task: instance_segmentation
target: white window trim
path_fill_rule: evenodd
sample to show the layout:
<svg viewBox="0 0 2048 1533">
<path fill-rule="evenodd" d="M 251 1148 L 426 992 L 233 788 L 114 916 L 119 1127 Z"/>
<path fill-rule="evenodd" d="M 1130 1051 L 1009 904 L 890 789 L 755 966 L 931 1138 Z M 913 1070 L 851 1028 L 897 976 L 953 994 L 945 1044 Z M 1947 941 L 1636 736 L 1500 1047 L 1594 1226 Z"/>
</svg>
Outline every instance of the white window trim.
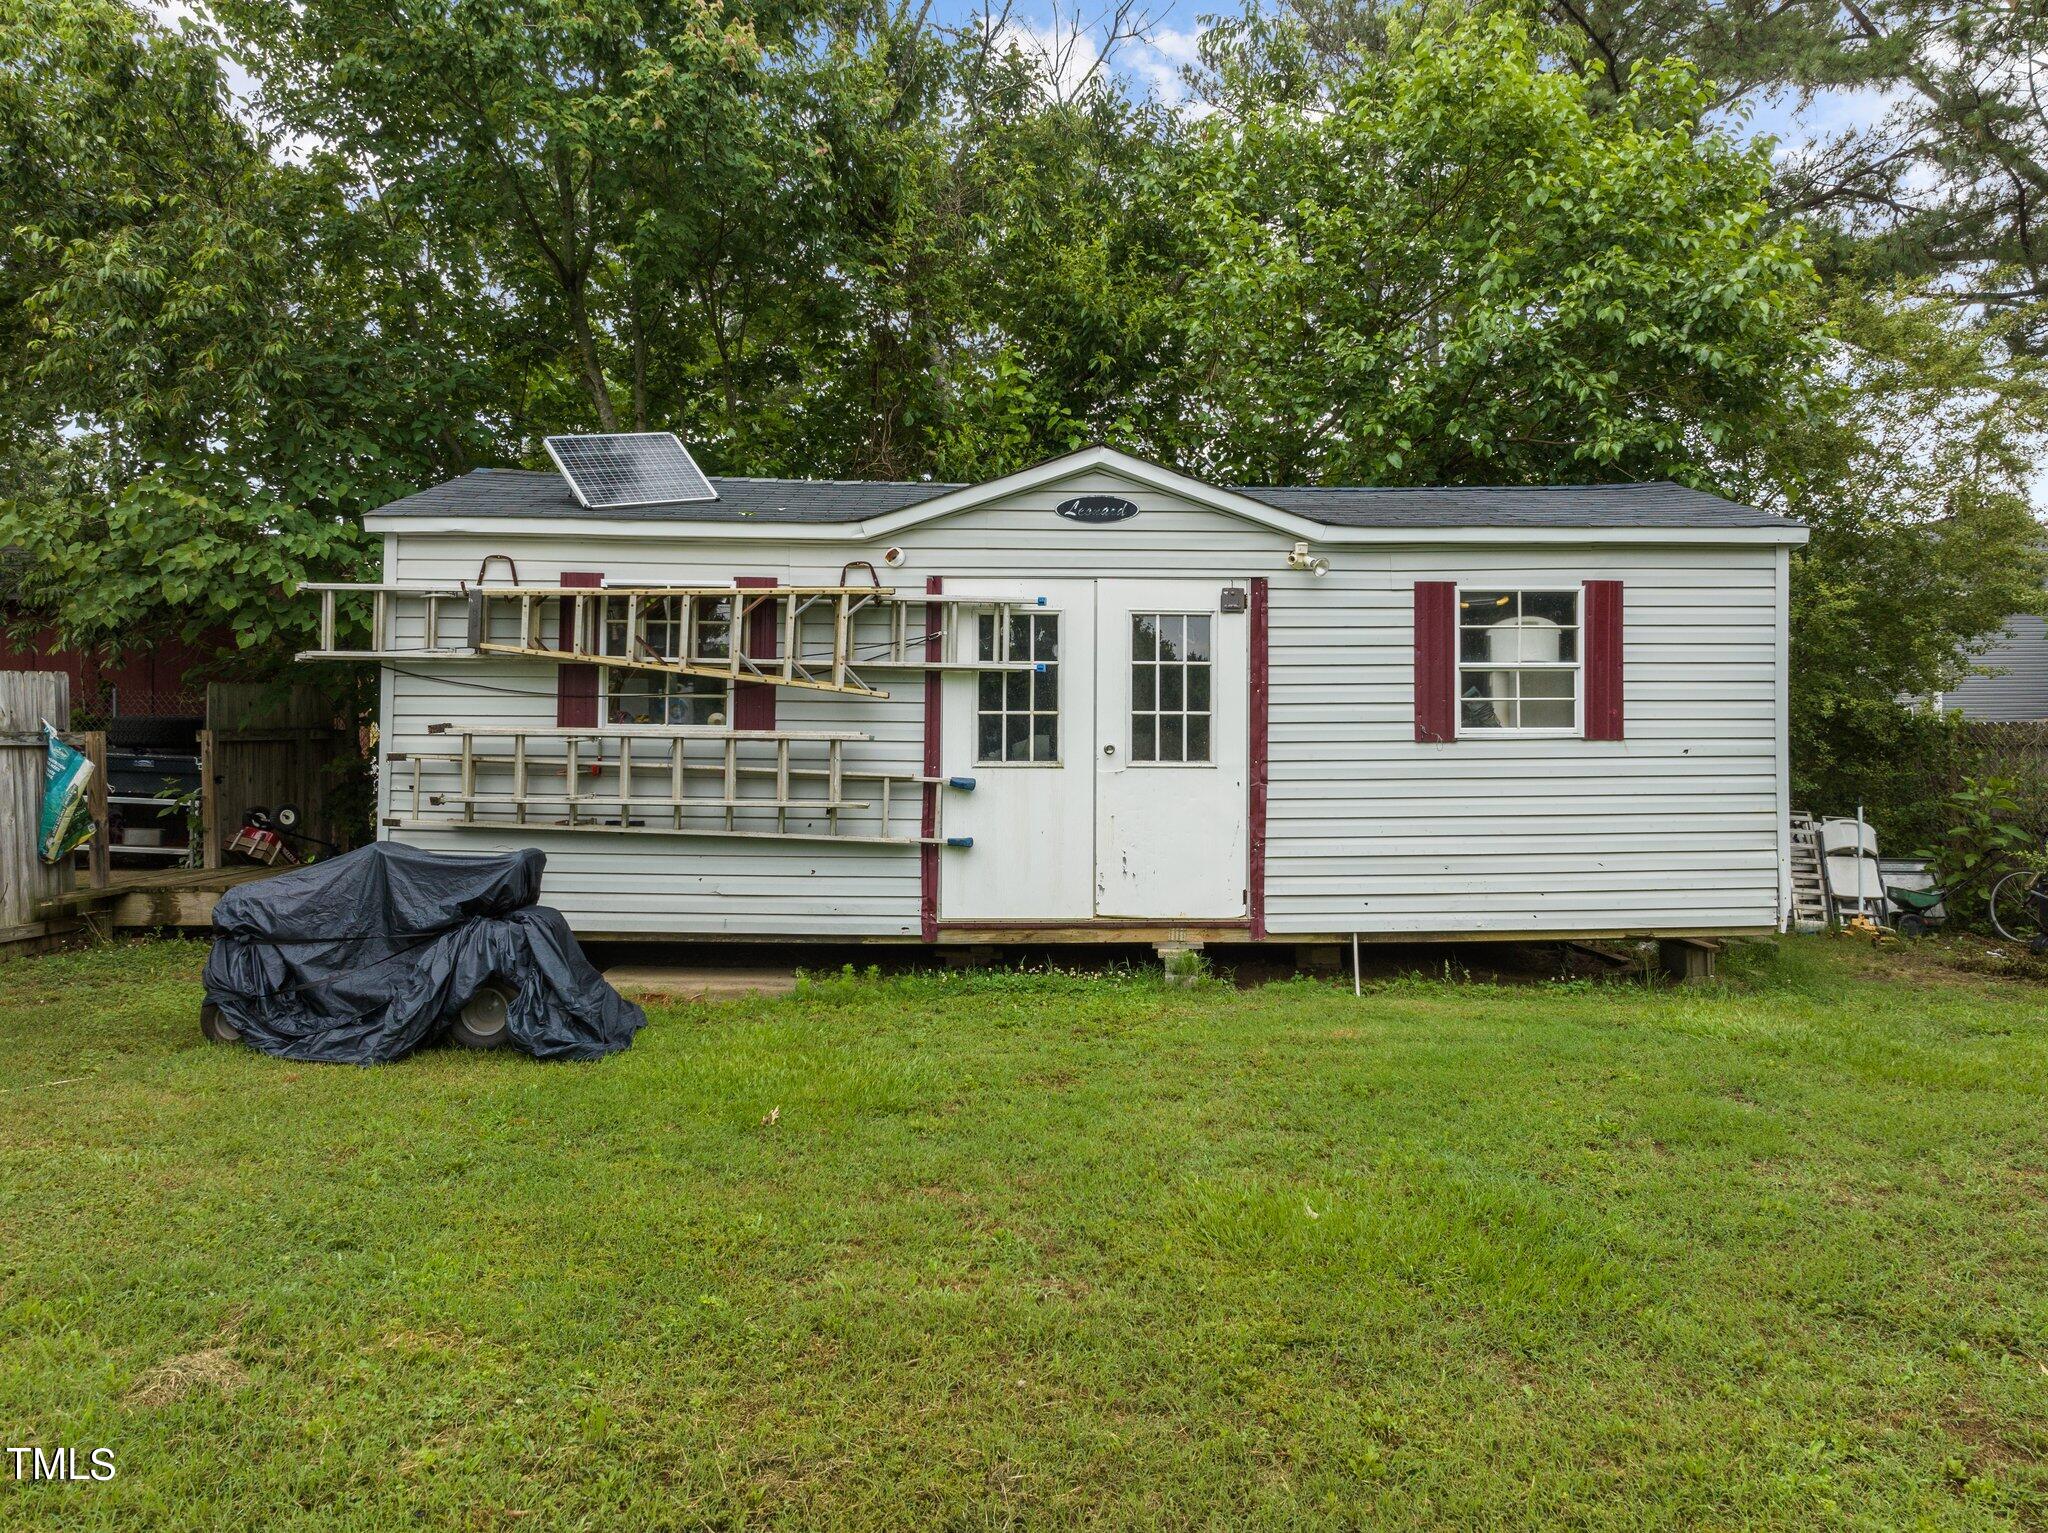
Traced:
<svg viewBox="0 0 2048 1533">
<path fill-rule="evenodd" d="M 1208 757 L 1200 760 L 1139 760 L 1135 754 L 1135 720 L 1138 714 L 1132 695 L 1132 675 L 1139 662 L 1134 654 L 1127 657 L 1125 682 L 1126 698 L 1124 717 L 1126 769 L 1140 771 L 1165 770 L 1218 770 L 1217 714 L 1216 709 L 1217 655 L 1221 637 L 1221 616 L 1214 611 L 1200 612 L 1179 609 L 1174 611 L 1131 612 L 1130 616 L 1177 617 L 1207 617 L 1210 621 L 1210 657 L 1203 662 L 1209 669 L 1211 694 L 1209 707 L 1204 711 L 1211 727 Z M 1156 719 L 1168 716 L 1155 709 L 1144 711 Z M 1178 714 L 1184 721 L 1189 715 L 1184 707 Z"/>
<path fill-rule="evenodd" d="M 1583 581 L 1570 585 L 1497 583 L 1471 586 L 1471 590 L 1511 591 L 1517 594 L 1571 594 L 1575 600 L 1576 659 L 1570 663 L 1557 662 L 1507 666 L 1473 663 L 1471 669 L 1502 669 L 1568 671 L 1574 673 L 1574 723 L 1569 727 L 1468 728 L 1463 723 L 1463 675 L 1467 666 L 1462 657 L 1464 623 L 1454 621 L 1453 648 L 1453 739 L 1464 741 L 1584 738 L 1586 625 L 1585 585 Z M 1461 582 L 1454 587 L 1454 620 L 1461 617 L 1467 587 Z"/>
<path fill-rule="evenodd" d="M 974 689 L 970 696 L 971 739 L 976 769 L 1013 770 L 1058 769 L 1064 767 L 1068 731 L 1066 725 L 1066 687 L 1062 683 L 1054 710 L 1056 750 L 1052 758 L 1037 760 L 984 759 L 980 757 L 979 730 L 983 711 L 978 700 L 981 677 L 991 672 L 976 670 L 971 673 L 974 679 Z M 1050 615 L 1056 618 L 1055 632 L 1062 647 L 1068 641 L 1063 609 L 1047 605 L 1030 607 L 1031 615 Z M 1055 666 L 1063 675 L 1070 663 L 1063 653 L 1060 659 L 1044 663 Z M 998 635 L 1004 641 L 998 646 L 1007 654 L 1007 635 Z M 1006 705 L 999 715 L 1006 718 L 1013 712 Z M 1016 672 L 998 671 L 993 673 L 1005 677 Z M 1036 677 L 1037 671 L 1021 673 Z"/>
</svg>

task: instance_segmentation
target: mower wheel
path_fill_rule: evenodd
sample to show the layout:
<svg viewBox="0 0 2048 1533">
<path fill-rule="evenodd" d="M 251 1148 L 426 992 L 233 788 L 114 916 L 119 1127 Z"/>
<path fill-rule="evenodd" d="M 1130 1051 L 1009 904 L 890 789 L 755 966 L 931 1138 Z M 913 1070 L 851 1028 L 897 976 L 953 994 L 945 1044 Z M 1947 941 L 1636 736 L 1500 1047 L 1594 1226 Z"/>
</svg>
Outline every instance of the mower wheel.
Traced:
<svg viewBox="0 0 2048 1533">
<path fill-rule="evenodd" d="M 460 1047 L 483 1050 L 502 1047 L 509 1038 L 509 1008 L 515 993 L 503 984 L 492 983 L 484 986 L 463 1006 L 447 1036 Z"/>
<path fill-rule="evenodd" d="M 200 1030 L 207 1041 L 219 1044 L 239 1043 L 242 1035 L 224 1015 L 217 1004 L 205 1001 L 200 1010 Z"/>
</svg>

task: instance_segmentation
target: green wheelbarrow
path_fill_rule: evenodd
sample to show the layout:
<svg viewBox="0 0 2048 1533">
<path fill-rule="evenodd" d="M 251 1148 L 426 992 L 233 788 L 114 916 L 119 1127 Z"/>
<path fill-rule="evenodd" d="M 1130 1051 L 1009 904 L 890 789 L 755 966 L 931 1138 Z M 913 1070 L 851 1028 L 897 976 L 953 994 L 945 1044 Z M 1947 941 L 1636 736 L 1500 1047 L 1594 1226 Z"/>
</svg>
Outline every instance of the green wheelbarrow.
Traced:
<svg viewBox="0 0 2048 1533">
<path fill-rule="evenodd" d="M 1917 889 L 1890 887 L 1886 890 L 1887 899 L 1895 910 L 1893 929 L 1901 937 L 1916 938 L 1926 935 L 1930 930 L 1945 923 L 1947 916 L 1944 906 L 1944 891 L 1937 889 Z"/>
</svg>

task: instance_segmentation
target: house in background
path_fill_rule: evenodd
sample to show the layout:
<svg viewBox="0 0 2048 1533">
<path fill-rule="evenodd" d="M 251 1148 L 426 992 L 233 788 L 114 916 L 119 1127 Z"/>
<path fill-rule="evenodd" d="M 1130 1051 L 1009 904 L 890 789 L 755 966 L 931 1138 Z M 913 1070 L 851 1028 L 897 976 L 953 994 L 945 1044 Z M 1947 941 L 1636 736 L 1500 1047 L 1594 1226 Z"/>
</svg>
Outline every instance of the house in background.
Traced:
<svg viewBox="0 0 2048 1533">
<path fill-rule="evenodd" d="M 1694 936 L 1780 930 L 1788 910 L 1787 607 L 1789 551 L 1807 536 L 1798 523 L 1671 484 L 1431 489 L 1228 487 L 1095 447 L 980 485 L 703 479 L 650 491 L 623 458 L 610 476 L 481 470 L 370 513 L 385 559 L 379 587 L 325 589 L 320 660 L 375 660 L 381 667 L 380 835 L 443 851 L 545 850 L 545 897 L 586 937 L 721 937 L 975 943 L 1090 940 L 1326 944 L 1351 938 Z M 598 465 L 622 439 L 567 438 Z"/>
<path fill-rule="evenodd" d="M 0 671 L 60 672 L 69 678 L 71 730 L 103 730 L 107 734 L 110 842 L 116 865 L 159 865 L 184 861 L 190 852 L 188 818 L 180 808 L 163 800 L 166 793 L 197 794 L 201 774 L 200 733 L 206 722 L 206 690 L 186 678 L 213 657 L 211 651 L 175 640 L 153 642 L 119 658 L 62 648 L 48 629 L 32 630 L 26 639 L 14 637 L 23 615 L 18 582 L 26 559 L 18 548 L 0 548 Z"/>
<path fill-rule="evenodd" d="M 0 547 L 0 670 L 61 672 L 69 676 L 74 728 L 106 728 L 114 746 L 191 746 L 204 717 L 204 687 L 189 684 L 186 677 L 214 657 L 216 651 L 175 640 L 156 641 L 118 659 L 59 647 L 49 630 L 33 631 L 25 640 L 14 635 L 22 613 L 19 584 L 26 557 L 20 549 Z"/>
<path fill-rule="evenodd" d="M 2033 614 L 2018 614 L 2009 619 L 1999 639 L 1984 653 L 1971 657 L 1974 664 L 1985 669 L 1939 697 L 1939 709 L 1979 722 L 2030 722 L 2048 720 L 2048 622 Z"/>
</svg>

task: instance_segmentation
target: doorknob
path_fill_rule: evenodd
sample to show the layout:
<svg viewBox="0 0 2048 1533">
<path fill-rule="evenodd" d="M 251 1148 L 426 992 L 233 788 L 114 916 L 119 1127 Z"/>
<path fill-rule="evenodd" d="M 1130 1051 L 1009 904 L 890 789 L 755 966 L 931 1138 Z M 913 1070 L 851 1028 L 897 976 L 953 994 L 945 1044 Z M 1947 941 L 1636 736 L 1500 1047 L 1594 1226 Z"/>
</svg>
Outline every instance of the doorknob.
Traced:
<svg viewBox="0 0 2048 1533">
<path fill-rule="evenodd" d="M 1116 748 L 1114 744 L 1106 744 L 1103 748 L 1103 752 L 1105 756 L 1114 756 Z"/>
</svg>

